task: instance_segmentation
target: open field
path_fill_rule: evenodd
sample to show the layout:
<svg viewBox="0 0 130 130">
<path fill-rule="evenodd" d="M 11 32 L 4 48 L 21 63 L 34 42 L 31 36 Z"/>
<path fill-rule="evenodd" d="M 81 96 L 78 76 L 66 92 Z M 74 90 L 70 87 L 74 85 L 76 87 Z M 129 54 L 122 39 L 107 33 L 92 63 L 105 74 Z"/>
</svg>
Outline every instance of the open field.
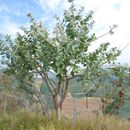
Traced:
<svg viewBox="0 0 130 130">
<path fill-rule="evenodd" d="M 86 100 L 86 98 L 80 98 L 75 100 L 76 106 L 75 104 L 76 108 L 76 112 L 77 116 L 85 117 L 89 116 L 93 113 L 97 113 L 97 112 L 101 111 L 101 107 L 102 103 L 101 104 L 100 98 L 90 97 L 87 99 L 87 103 Z M 64 115 L 69 115 L 70 117 L 73 113 L 74 109 L 74 99 L 70 96 L 66 98 L 64 102 L 62 110 Z"/>
</svg>

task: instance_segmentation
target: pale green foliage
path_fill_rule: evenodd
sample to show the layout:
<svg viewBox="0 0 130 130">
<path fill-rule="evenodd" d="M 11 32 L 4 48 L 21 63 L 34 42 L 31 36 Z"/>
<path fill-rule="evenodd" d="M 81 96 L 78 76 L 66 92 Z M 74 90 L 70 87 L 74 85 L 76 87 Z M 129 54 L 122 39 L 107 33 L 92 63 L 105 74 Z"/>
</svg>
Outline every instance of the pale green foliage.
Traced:
<svg viewBox="0 0 130 130">
<path fill-rule="evenodd" d="M 48 31 L 41 22 L 37 22 L 32 16 L 32 14 L 27 14 L 30 19 L 30 24 L 28 28 L 22 26 L 23 34 L 17 33 L 15 40 L 11 41 L 10 37 L 6 37 L 5 40 L 1 40 L 5 45 L 3 51 L 4 61 L 7 67 L 7 71 L 9 74 L 13 74 L 22 82 L 20 83 L 33 81 L 33 79 L 37 74 L 41 76 L 45 82 L 50 91 L 55 103 L 56 110 L 63 102 L 67 94 L 68 88 L 68 84 L 69 78 L 73 78 L 74 76 L 78 74 L 82 75 L 82 80 L 84 84 L 86 79 L 91 79 L 94 75 L 99 73 L 100 68 L 105 64 L 111 63 L 111 62 L 115 61 L 118 55 L 119 57 L 120 51 L 115 48 L 108 49 L 109 43 L 105 43 L 101 44 L 99 48 L 96 49 L 92 52 L 88 51 L 89 47 L 94 45 L 93 41 L 98 39 L 94 33 L 92 33 L 93 25 L 94 27 L 94 22 L 92 18 L 93 12 L 91 11 L 84 15 L 84 9 L 77 10 L 71 0 L 72 3 L 70 8 L 66 11 L 64 13 L 63 19 L 56 17 L 56 26 L 53 30 L 53 33 L 50 35 Z M 58 85 L 55 85 L 52 80 L 48 76 L 48 71 L 53 70 L 56 75 L 58 79 Z M 57 102 L 57 96 L 60 92 L 63 82 L 65 83 L 63 91 L 60 102 Z M 110 33 L 113 32 L 111 28 Z M 83 66 L 83 68 L 80 67 Z"/>
<path fill-rule="evenodd" d="M 130 69 L 129 69 L 128 65 L 124 65 L 118 64 L 117 65 L 113 67 L 113 73 L 116 74 L 114 75 L 120 79 L 118 80 L 124 80 L 129 77 L 130 73 Z"/>
<path fill-rule="evenodd" d="M 73 4 L 68 11 L 65 11 L 63 19 L 61 20 L 57 17 L 57 25 L 54 30 L 54 31 L 51 37 L 47 30 L 43 27 L 42 23 L 36 22 L 30 13 L 28 16 L 30 19 L 30 28 L 22 28 L 25 34 L 21 35 L 19 32 L 12 46 L 12 42 L 9 38 L 7 42 L 11 45 L 6 51 L 6 58 L 10 60 L 8 66 L 11 70 L 11 72 L 16 73 L 25 78 L 28 76 L 30 79 L 34 73 L 40 71 L 42 74 L 51 69 L 54 70 L 58 77 L 61 78 L 65 77 L 69 67 L 71 68 L 70 75 L 71 77 L 78 73 L 80 63 L 84 66 L 88 77 L 89 72 L 96 71 L 96 69 L 100 67 L 106 63 L 111 63 L 109 62 L 114 61 L 120 52 L 116 48 L 112 48 L 112 49 L 108 51 L 108 47 L 109 43 L 100 44 L 102 45 L 99 48 L 92 52 L 89 52 L 88 49 L 93 43 L 92 43 L 96 38 L 95 34 L 90 32 L 93 27 L 94 23 L 92 16 L 93 12 L 90 11 L 86 16 L 83 16 L 83 9 L 78 11 Z"/>
</svg>

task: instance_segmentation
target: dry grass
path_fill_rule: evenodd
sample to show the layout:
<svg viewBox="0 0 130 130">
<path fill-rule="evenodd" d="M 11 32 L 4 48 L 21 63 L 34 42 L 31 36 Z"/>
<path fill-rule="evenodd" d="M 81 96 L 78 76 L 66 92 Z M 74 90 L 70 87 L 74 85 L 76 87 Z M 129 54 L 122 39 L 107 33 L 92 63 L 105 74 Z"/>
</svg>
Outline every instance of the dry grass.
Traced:
<svg viewBox="0 0 130 130">
<path fill-rule="evenodd" d="M 56 121 L 55 115 L 53 114 L 49 117 L 39 115 L 38 113 L 28 112 L 24 110 L 21 109 L 23 109 L 20 104 L 19 104 L 13 100 L 12 101 L 8 100 L 7 113 L 5 117 L 3 115 L 3 103 L 1 104 L 2 106 L 0 116 L 0 130 L 130 130 L 130 123 L 128 120 L 122 119 L 112 116 L 105 116 L 105 117 L 101 114 L 95 114 L 85 115 L 85 111 L 84 110 L 86 109 L 85 104 L 84 105 L 85 100 L 82 100 L 77 103 L 77 108 L 78 106 L 77 112 L 78 110 L 82 113 L 80 117 L 79 115 L 76 121 L 75 126 L 74 125 L 73 119 L 73 115 L 69 116 L 62 116 L 60 122 Z M 69 100 L 69 103 L 66 99 L 64 106 L 63 107 L 63 112 L 65 111 L 64 109 L 66 109 L 66 113 L 63 113 L 64 114 L 68 113 L 68 111 L 71 111 L 72 114 L 73 110 L 73 104 L 72 100 Z M 98 104 L 94 104 L 98 102 L 97 101 L 93 99 L 90 99 L 89 102 L 89 106 L 88 110 L 93 110 L 93 111 L 100 108 L 99 107 Z M 70 110 L 67 110 L 67 106 L 68 108 Z"/>
<path fill-rule="evenodd" d="M 101 116 L 96 116 L 94 115 L 90 117 L 85 119 L 81 119 L 81 118 L 76 121 L 76 123 L 75 128 L 73 122 L 73 118 L 70 118 L 62 117 L 60 122 L 58 122 L 55 120 L 55 116 L 53 114 L 49 117 L 43 116 L 38 115 L 38 114 L 22 111 L 23 112 L 19 112 L 7 115 L 6 117 L 0 117 L 0 130 L 130 130 L 130 122 L 124 119 L 119 119 L 112 116 L 105 116 L 107 117 Z"/>
</svg>

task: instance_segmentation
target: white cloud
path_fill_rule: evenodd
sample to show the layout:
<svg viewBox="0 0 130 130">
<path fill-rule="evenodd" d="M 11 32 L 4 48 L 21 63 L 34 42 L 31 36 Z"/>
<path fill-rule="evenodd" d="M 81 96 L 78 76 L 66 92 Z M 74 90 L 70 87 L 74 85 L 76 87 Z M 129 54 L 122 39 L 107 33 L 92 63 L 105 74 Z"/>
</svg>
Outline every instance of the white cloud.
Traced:
<svg viewBox="0 0 130 130">
<path fill-rule="evenodd" d="M 61 12 L 56 12 L 56 11 L 60 9 L 62 11 L 68 8 L 70 4 L 69 2 L 68 4 L 68 0 L 35 0 L 36 3 L 41 5 L 42 8 L 45 9 L 47 8 L 48 10 L 53 11 L 54 11 L 53 14 L 55 12 L 56 14 Z M 74 2 L 77 7 L 80 7 L 85 5 L 86 1 L 87 0 L 78 1 L 80 0 L 75 0 L 75 2 Z"/>
<path fill-rule="evenodd" d="M 35 0 L 37 3 L 41 5 L 43 9 L 47 8 L 51 10 L 55 10 L 58 6 L 60 4 L 61 0 Z"/>
<path fill-rule="evenodd" d="M 84 6 L 86 11 L 93 10 L 94 10 L 94 19 L 96 23 L 95 26 L 95 32 L 96 32 L 98 36 L 109 30 L 109 26 L 114 25 L 112 24 L 117 24 L 118 26 L 117 30 L 115 30 L 115 34 L 111 36 L 106 36 L 96 42 L 94 46 L 97 46 L 99 43 L 104 42 L 109 42 L 111 43 L 111 47 L 115 46 L 121 49 L 122 48 L 129 42 L 130 42 L 130 30 L 129 32 L 130 26 L 130 19 L 129 15 L 130 9 L 129 4 L 130 6 L 130 1 L 128 0 L 75 0 L 75 3 L 78 8 L 82 6 Z M 53 24 L 53 21 L 50 21 L 51 17 L 53 17 L 54 14 L 57 14 L 61 16 L 64 10 L 68 8 L 70 4 L 67 1 L 69 0 L 33 0 L 42 7 L 43 11 L 43 17 L 40 18 L 46 23 L 48 21 L 51 23 L 48 23 L 48 27 L 52 28 Z M 20 31 L 19 26 L 19 25 L 7 18 L 4 21 L 0 26 L 0 32 L 9 34 L 13 35 L 17 32 Z M 119 56 L 119 61 L 121 61 L 123 63 L 127 62 L 130 66 L 130 44 L 122 53 L 120 57 Z M 5 11 L 3 12 L 7 12 L 11 11 L 4 5 L 1 5 L 0 8 L 0 12 Z"/>
<path fill-rule="evenodd" d="M 0 12 L 6 12 L 6 13 L 10 12 L 10 9 L 4 5 L 5 4 L 0 3 Z"/>
<path fill-rule="evenodd" d="M 0 33 L 7 34 L 14 36 L 17 32 L 21 32 L 20 28 L 19 30 L 20 25 L 17 24 L 9 19 L 9 17 L 6 17 L 0 25 Z"/>
<path fill-rule="evenodd" d="M 130 20 L 129 16 L 130 8 L 129 9 L 130 1 L 128 0 L 114 0 L 116 1 L 110 0 L 107 1 L 101 0 L 96 1 L 92 0 L 87 0 L 86 5 L 86 9 L 88 7 L 93 10 L 96 9 L 95 12 L 94 18 L 96 22 L 95 28 L 96 27 L 98 31 L 97 33 L 100 35 L 104 32 L 105 32 L 110 28 L 107 28 L 113 24 L 117 24 L 118 26 L 117 30 L 115 30 L 115 34 L 112 36 L 107 36 L 99 40 L 99 42 L 103 42 L 107 41 L 110 42 L 112 47 L 115 46 L 119 48 L 120 49 L 124 47 L 129 41 L 130 43 L 130 30 L 129 32 L 130 24 Z M 130 45 L 122 52 L 121 56 L 117 59 L 123 63 L 127 63 L 126 62 L 130 65 Z M 101 26 L 101 30 L 100 28 Z"/>
<path fill-rule="evenodd" d="M 97 35 L 100 35 L 109 30 L 109 27 L 114 24 L 117 24 L 118 26 L 119 27 L 115 30 L 115 34 L 111 36 L 109 36 L 109 35 L 102 38 L 95 43 L 94 42 L 95 46 L 97 46 L 102 42 L 110 42 L 112 47 L 116 46 L 117 47 L 120 49 L 124 47 L 129 41 L 130 43 L 130 30 L 129 32 L 130 26 L 130 19 L 129 15 L 130 9 L 129 4 L 130 6 L 130 1 L 128 0 L 79 0 L 75 0 L 75 3 L 77 7 L 79 7 L 84 6 L 86 11 L 93 10 L 94 12 L 94 20 L 96 21 L 95 28 Z M 67 0 L 36 0 L 40 2 L 39 3 L 43 8 L 43 9 L 47 8 L 49 11 L 53 11 L 53 14 L 55 11 L 55 14 L 59 14 L 61 13 L 56 11 L 58 10 L 62 10 L 67 9 L 69 5 L 67 2 Z M 122 53 L 118 60 L 124 63 L 126 62 L 130 64 L 130 44 Z"/>
</svg>

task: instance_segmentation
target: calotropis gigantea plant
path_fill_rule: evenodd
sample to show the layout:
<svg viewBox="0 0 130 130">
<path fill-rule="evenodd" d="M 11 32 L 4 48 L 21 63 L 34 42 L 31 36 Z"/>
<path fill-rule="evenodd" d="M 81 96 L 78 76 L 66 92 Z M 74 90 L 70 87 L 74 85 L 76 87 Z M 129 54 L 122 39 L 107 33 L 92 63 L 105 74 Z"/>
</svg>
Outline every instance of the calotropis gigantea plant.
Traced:
<svg viewBox="0 0 130 130">
<path fill-rule="evenodd" d="M 23 34 L 18 33 L 14 41 L 10 40 L 10 38 L 7 39 L 8 46 L 6 46 L 6 53 L 4 53 L 5 58 L 7 67 L 10 74 L 15 74 L 17 78 L 19 78 L 22 82 L 26 81 L 30 81 L 36 74 L 39 74 L 45 82 L 53 98 L 54 103 L 57 116 L 59 118 L 59 112 L 62 108 L 62 105 L 68 92 L 69 80 L 74 77 L 78 74 L 82 75 L 83 82 L 86 78 L 90 78 L 96 73 L 98 73 L 99 68 L 103 65 L 112 61 L 116 60 L 116 58 L 121 53 L 116 48 L 112 48 L 108 50 L 109 43 L 101 44 L 99 48 L 92 52 L 88 50 L 90 46 L 94 45 L 93 41 L 98 39 L 94 33 L 92 33 L 92 29 L 94 25 L 94 22 L 92 18 L 93 12 L 91 11 L 86 14 L 84 13 L 83 8 L 79 10 L 76 9 L 72 0 L 71 5 L 69 9 L 65 11 L 62 19 L 56 17 L 57 23 L 56 21 L 56 26 L 53 30 L 53 33 L 50 35 L 46 28 L 44 28 L 41 22 L 35 21 L 31 14 L 27 14 L 30 19 L 30 25 L 28 28 L 22 27 Z M 56 85 L 53 81 L 49 76 L 48 73 L 51 69 L 57 76 L 58 82 Z M 62 88 L 62 93 L 59 98 L 58 94 L 61 93 L 60 92 Z M 112 33 L 112 29 L 108 32 Z"/>
</svg>

